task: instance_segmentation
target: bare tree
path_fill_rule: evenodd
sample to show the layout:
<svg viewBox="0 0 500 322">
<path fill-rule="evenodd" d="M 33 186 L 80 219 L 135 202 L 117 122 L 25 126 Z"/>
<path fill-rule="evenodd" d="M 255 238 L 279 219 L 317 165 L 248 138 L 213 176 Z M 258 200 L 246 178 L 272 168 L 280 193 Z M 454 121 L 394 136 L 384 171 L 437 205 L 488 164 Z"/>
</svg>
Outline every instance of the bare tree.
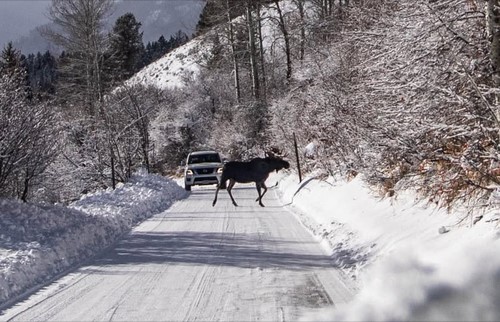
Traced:
<svg viewBox="0 0 500 322">
<path fill-rule="evenodd" d="M 123 88 L 108 97 L 103 108 L 106 113 L 105 121 L 103 124 L 105 133 L 105 138 L 102 149 L 104 154 L 110 155 L 110 163 L 105 163 L 106 167 L 111 171 L 111 180 L 127 181 L 135 170 L 143 165 L 149 173 L 151 169 L 150 153 L 152 149 L 150 135 L 150 126 L 151 120 L 155 115 L 158 110 L 159 100 L 154 90 L 140 86 Z"/>
<path fill-rule="evenodd" d="M 54 160 L 57 155 L 60 139 L 58 121 L 58 117 L 54 110 L 45 103 L 34 103 L 27 100 L 22 84 L 24 77 L 21 72 L 2 74 L 0 78 L 0 195 L 8 197 L 17 197 L 24 201 L 28 199 L 31 188 L 35 185 L 37 180 Z"/>
<path fill-rule="evenodd" d="M 105 20 L 108 16 L 113 5 L 113 0 L 53 0 L 49 10 L 49 17 L 57 27 L 53 29 L 45 28 L 42 33 L 49 39 L 64 49 L 67 65 L 63 65 L 63 74 L 66 78 L 68 87 L 67 94 L 76 94 L 81 96 L 91 115 L 96 115 L 95 103 L 101 101 L 103 97 L 104 87 L 102 73 L 107 40 L 104 31 Z"/>
<path fill-rule="evenodd" d="M 326 19 L 332 15 L 334 10 L 334 0 L 311 0 L 311 2 L 317 10 L 318 10 L 320 19 Z"/>
<path fill-rule="evenodd" d="M 299 57 L 300 61 L 304 61 L 305 49 L 306 38 L 305 19 L 305 7 L 304 9 L 305 0 L 294 0 L 294 2 L 298 8 L 300 20 L 300 39 L 299 46 L 300 53 Z"/>
</svg>

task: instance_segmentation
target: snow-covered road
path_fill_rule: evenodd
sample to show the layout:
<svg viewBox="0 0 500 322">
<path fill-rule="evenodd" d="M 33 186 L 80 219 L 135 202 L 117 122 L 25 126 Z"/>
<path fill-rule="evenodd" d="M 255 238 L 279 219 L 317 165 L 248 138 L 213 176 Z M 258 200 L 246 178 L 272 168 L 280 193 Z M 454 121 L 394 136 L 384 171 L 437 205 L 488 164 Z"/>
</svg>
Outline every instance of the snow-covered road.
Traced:
<svg viewBox="0 0 500 322">
<path fill-rule="evenodd" d="M 58 320 L 71 321 L 94 320 L 156 320 L 200 320 L 253 321 L 257 320 L 276 321 L 297 320 L 303 312 L 352 300 L 353 292 L 350 280 L 339 270 L 332 267 L 332 262 L 318 243 L 270 189 L 263 201 L 266 207 L 261 209 L 255 201 L 256 191 L 252 185 L 241 185 L 232 190 L 239 207 L 231 205 L 227 192 L 221 191 L 216 207 L 211 207 L 214 191 L 213 187 L 195 187 L 189 197 L 176 203 L 166 211 L 145 221 L 113 248 L 91 263 L 61 278 L 5 312 L 1 320 Z"/>
</svg>

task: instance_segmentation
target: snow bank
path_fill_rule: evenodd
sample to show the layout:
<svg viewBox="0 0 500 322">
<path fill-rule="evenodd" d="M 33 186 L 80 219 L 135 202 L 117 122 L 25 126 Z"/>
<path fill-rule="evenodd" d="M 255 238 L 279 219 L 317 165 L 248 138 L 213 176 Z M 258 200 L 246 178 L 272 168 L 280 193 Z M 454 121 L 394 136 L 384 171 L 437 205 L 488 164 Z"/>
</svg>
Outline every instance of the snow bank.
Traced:
<svg viewBox="0 0 500 322">
<path fill-rule="evenodd" d="M 331 254 L 334 263 L 359 281 L 361 291 L 350 304 L 306 315 L 303 320 L 395 321 L 426 320 L 500 320 L 500 237 L 498 223 L 500 217 L 496 211 L 481 213 L 484 217 L 473 226 L 472 221 L 480 214 L 448 213 L 444 210 L 430 206 L 406 191 L 393 198 L 379 199 L 357 178 L 349 182 L 336 182 L 330 178 L 323 182 L 312 177 L 306 178 L 300 185 L 296 176 L 279 177 L 280 194 L 285 203 L 289 203 L 299 218 L 323 244 Z"/>
<path fill-rule="evenodd" d="M 173 181 L 156 175 L 136 174 L 127 184 L 121 185 L 115 190 L 108 190 L 88 195 L 68 207 L 47 205 L 31 205 L 12 200 L 0 200 L 0 307 L 32 287 L 51 280 L 58 274 L 98 253 L 115 242 L 122 234 L 127 232 L 137 223 L 168 208 L 174 200 L 186 197 L 186 192 Z"/>
<path fill-rule="evenodd" d="M 404 247 L 374 266 L 364 278 L 365 286 L 354 302 L 331 313 L 324 313 L 321 318 L 326 319 L 360 321 L 500 321 L 500 315 L 500 241 L 496 235 L 489 234 L 476 239 L 462 238 L 453 241 L 448 240 L 444 243 L 424 245 L 414 248 Z M 317 321 L 320 317 L 314 317 Z"/>
</svg>

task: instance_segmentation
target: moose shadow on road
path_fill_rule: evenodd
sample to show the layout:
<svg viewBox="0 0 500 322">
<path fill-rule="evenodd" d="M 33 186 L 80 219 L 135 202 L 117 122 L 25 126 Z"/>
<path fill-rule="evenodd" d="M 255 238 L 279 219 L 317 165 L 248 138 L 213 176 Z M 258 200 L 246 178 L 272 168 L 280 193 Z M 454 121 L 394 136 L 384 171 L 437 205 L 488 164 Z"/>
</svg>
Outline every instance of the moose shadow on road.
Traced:
<svg viewBox="0 0 500 322">
<path fill-rule="evenodd" d="M 187 230 L 183 231 L 135 231 L 117 244 L 115 248 L 110 250 L 97 259 L 94 264 L 100 266 L 129 265 L 137 265 L 153 263 L 176 265 L 205 265 L 226 266 L 248 268 L 277 268 L 291 270 L 313 270 L 319 268 L 330 268 L 335 267 L 334 261 L 331 256 L 324 254 L 314 239 L 304 240 L 287 239 L 286 237 L 275 237 L 266 232 L 248 232 L 244 233 Z M 276 212 L 276 207 L 283 208 L 274 201 L 269 200 L 270 207 L 255 207 L 254 199 L 247 194 L 256 188 L 253 186 L 243 185 L 234 190 L 238 199 L 241 203 L 241 207 L 233 207 L 230 203 L 229 196 L 222 197 L 221 204 L 215 207 L 211 206 L 214 190 L 205 188 L 193 189 L 192 195 L 201 203 L 207 202 L 207 207 L 202 212 L 185 209 L 180 211 L 172 210 L 149 219 L 166 223 L 184 221 L 190 222 L 211 221 L 222 222 L 227 216 L 221 209 L 229 210 L 231 220 L 252 220 L 258 211 L 259 215 L 269 216 L 289 215 L 284 211 Z M 307 243 L 313 244 L 311 248 L 307 247 Z"/>
<path fill-rule="evenodd" d="M 185 231 L 183 232 L 155 233 L 149 232 L 135 233 L 123 240 L 114 248 L 96 260 L 95 265 L 115 265 L 156 263 L 230 266 L 248 268 L 281 268 L 291 270 L 308 270 L 316 268 L 330 268 L 334 265 L 331 257 L 324 255 L 302 253 L 286 251 L 282 252 L 273 250 L 277 244 L 290 244 L 283 249 L 294 248 L 292 244 L 299 244 L 298 242 L 268 239 L 264 239 L 257 234 L 212 233 Z"/>
</svg>

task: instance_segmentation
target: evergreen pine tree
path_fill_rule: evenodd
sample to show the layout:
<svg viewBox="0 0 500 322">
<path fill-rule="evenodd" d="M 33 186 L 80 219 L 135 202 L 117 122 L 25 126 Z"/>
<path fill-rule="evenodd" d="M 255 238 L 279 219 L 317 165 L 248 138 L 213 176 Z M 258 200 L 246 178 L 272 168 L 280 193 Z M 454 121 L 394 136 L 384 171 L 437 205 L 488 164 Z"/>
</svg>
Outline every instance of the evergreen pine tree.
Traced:
<svg viewBox="0 0 500 322">
<path fill-rule="evenodd" d="M 149 42 L 147 44 L 140 60 L 142 67 L 147 65 L 157 60 L 162 57 L 167 53 L 180 46 L 186 43 L 189 39 L 186 33 L 180 30 L 170 37 L 168 42 L 162 34 L 157 41 Z"/>
<path fill-rule="evenodd" d="M 50 94 L 54 95 L 56 90 L 57 74 L 57 64 L 56 59 L 48 50 L 42 55 L 41 60 L 42 77 L 41 84 L 41 91 Z"/>
<path fill-rule="evenodd" d="M 9 42 L 4 48 L 0 56 L 1 58 L 1 62 L 2 72 L 12 72 L 17 68 L 19 67 L 21 60 L 21 55 L 20 51 L 14 48 L 12 42 Z"/>
<path fill-rule="evenodd" d="M 207 0 L 205 6 L 200 15 L 196 28 L 196 34 L 198 35 L 203 33 L 207 30 L 216 25 L 223 23 L 227 20 L 227 6 L 229 3 L 230 10 L 229 14 L 231 18 L 243 15 L 244 11 L 244 0 Z"/>
<path fill-rule="evenodd" d="M 123 80 L 133 75 L 138 69 L 140 65 L 140 61 L 144 51 L 144 46 L 142 40 L 143 33 L 139 31 L 141 23 L 136 20 L 135 16 L 131 13 L 127 13 L 117 19 L 110 36 L 110 56 L 112 63 L 113 69 L 112 73 L 116 75 L 118 80 Z"/>
<path fill-rule="evenodd" d="M 29 78 L 27 62 L 27 57 L 21 54 L 21 52 L 12 46 L 14 45 L 10 41 L 4 48 L 0 56 L 0 75 L 7 75 L 18 82 L 18 85 L 24 89 L 24 94 L 26 99 L 31 100 L 33 96 L 29 81 Z"/>
<path fill-rule="evenodd" d="M 55 94 L 56 88 L 57 72 L 56 59 L 48 50 L 43 54 L 39 53 L 35 54 L 30 54 L 24 59 L 21 58 L 21 67 L 24 67 L 27 73 L 27 82 L 33 93 L 38 99 L 44 99 Z"/>
</svg>

